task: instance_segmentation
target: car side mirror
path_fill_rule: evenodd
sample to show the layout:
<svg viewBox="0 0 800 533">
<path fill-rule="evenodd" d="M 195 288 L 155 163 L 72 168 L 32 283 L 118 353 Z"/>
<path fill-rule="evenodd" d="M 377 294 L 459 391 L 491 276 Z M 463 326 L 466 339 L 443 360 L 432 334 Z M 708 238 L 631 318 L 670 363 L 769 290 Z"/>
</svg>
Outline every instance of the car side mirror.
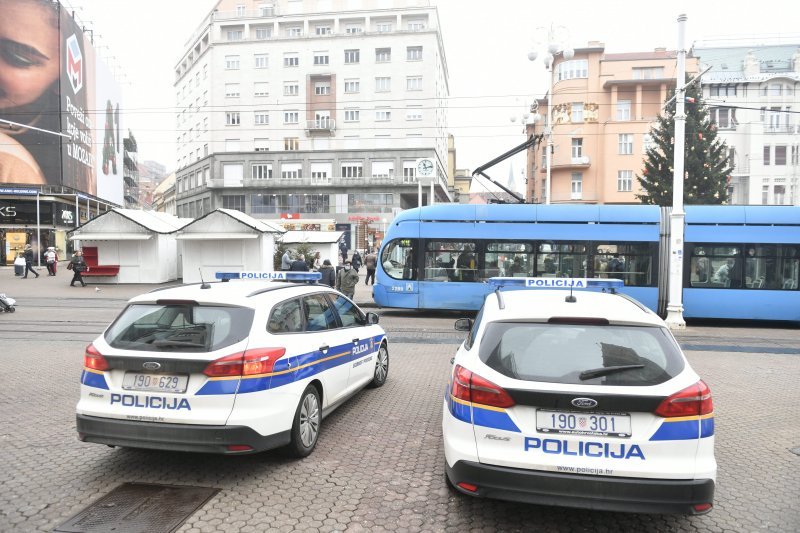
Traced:
<svg viewBox="0 0 800 533">
<path fill-rule="evenodd" d="M 473 320 L 468 318 L 462 318 L 455 321 L 454 328 L 457 331 L 471 331 L 473 324 Z"/>
<path fill-rule="evenodd" d="M 366 315 L 366 320 L 368 325 L 374 325 L 379 323 L 379 316 L 375 313 L 371 312 L 367 312 Z"/>
</svg>

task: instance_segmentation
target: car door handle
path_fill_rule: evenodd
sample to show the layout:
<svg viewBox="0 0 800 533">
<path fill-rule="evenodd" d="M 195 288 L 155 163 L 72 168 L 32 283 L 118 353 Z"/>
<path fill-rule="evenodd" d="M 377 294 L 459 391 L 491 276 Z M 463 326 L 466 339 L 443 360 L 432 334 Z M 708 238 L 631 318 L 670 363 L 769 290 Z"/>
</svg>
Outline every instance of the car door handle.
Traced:
<svg viewBox="0 0 800 533">
<path fill-rule="evenodd" d="M 356 345 L 361 340 L 358 338 L 354 338 L 353 340 L 353 344 Z"/>
<path fill-rule="evenodd" d="M 325 344 L 318 348 L 320 352 L 325 353 L 329 350 L 329 345 Z"/>
</svg>

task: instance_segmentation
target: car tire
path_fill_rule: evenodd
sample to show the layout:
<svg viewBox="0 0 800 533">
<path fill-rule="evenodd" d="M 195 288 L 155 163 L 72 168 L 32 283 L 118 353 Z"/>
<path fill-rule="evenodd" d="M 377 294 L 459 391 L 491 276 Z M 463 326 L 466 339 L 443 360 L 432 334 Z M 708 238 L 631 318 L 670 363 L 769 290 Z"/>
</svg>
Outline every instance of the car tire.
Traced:
<svg viewBox="0 0 800 533">
<path fill-rule="evenodd" d="M 382 386 L 387 380 L 389 368 L 389 356 L 386 344 L 381 344 L 381 345 L 377 353 L 376 361 L 373 378 L 368 386 L 371 388 L 377 388 Z"/>
<path fill-rule="evenodd" d="M 292 457 L 301 458 L 308 456 L 314 449 L 318 440 L 322 418 L 319 392 L 315 386 L 309 384 L 304 391 L 296 410 L 291 432 L 291 441 L 286 450 Z"/>
</svg>

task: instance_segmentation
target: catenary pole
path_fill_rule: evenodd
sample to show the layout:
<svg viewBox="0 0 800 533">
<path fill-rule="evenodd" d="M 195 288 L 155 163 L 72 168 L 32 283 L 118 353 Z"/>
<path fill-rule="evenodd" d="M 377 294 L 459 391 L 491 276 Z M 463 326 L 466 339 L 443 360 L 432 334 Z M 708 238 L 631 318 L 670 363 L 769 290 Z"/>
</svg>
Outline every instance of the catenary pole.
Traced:
<svg viewBox="0 0 800 533">
<path fill-rule="evenodd" d="M 686 71 L 685 28 L 687 17 L 684 13 L 678 16 L 678 34 L 676 100 L 674 143 L 673 182 L 673 204 L 670 216 L 670 232 L 669 283 L 667 313 L 666 323 L 671 329 L 678 330 L 686 327 L 683 315 L 682 293 L 683 283 L 684 243 L 685 215 L 683 203 L 684 184 L 685 134 L 685 124 L 686 120 L 685 109 L 685 75 Z"/>
<path fill-rule="evenodd" d="M 41 247 L 41 228 L 40 205 L 40 191 L 37 191 L 36 200 L 37 222 L 37 266 L 41 268 L 41 254 L 42 256 Z"/>
<path fill-rule="evenodd" d="M 545 132 L 547 137 L 546 150 L 546 157 L 545 162 L 546 166 L 545 199 L 545 204 L 551 204 L 551 173 L 553 146 L 553 136 L 551 120 L 552 113 L 553 91 L 553 70 L 555 57 L 553 53 L 549 62 L 548 68 L 549 88 L 547 106 L 547 111 Z"/>
</svg>

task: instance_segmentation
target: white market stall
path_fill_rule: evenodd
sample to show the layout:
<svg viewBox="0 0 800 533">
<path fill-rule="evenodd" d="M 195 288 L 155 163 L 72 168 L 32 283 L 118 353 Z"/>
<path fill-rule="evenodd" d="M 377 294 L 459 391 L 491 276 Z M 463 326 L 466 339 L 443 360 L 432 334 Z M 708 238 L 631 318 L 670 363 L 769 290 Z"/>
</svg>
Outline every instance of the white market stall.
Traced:
<svg viewBox="0 0 800 533">
<path fill-rule="evenodd" d="M 178 245 L 174 233 L 188 223 L 190 219 L 183 219 L 161 212 L 114 208 L 71 231 L 70 240 L 75 242 L 83 252 L 89 271 L 82 273 L 84 277 L 95 278 L 99 281 L 121 283 L 162 283 L 178 279 Z"/>
<path fill-rule="evenodd" d="M 281 239 L 282 243 L 294 252 L 297 245 L 302 244 L 308 245 L 311 250 L 312 255 L 319 251 L 321 256 L 321 262 L 326 259 L 330 260 L 332 265 L 337 266 L 339 259 L 339 252 L 338 243 L 344 233 L 343 231 L 287 231 Z"/>
<path fill-rule="evenodd" d="M 201 277 L 207 281 L 214 280 L 217 272 L 230 271 L 273 271 L 273 259 L 275 248 L 275 237 L 285 233 L 284 229 L 274 224 L 256 219 L 239 211 L 226 209 L 217 209 L 185 225 L 177 234 L 177 240 L 183 244 L 182 269 L 184 283 L 195 283 L 201 281 Z"/>
</svg>

